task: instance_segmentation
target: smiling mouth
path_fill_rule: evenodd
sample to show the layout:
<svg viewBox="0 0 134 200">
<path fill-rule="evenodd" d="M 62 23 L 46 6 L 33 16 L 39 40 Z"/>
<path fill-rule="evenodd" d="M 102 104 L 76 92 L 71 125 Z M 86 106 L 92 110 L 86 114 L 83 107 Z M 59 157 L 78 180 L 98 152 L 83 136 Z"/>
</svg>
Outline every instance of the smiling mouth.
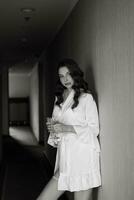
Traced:
<svg viewBox="0 0 134 200">
<path fill-rule="evenodd" d="M 65 83 L 65 85 L 70 85 L 72 83 Z"/>
</svg>

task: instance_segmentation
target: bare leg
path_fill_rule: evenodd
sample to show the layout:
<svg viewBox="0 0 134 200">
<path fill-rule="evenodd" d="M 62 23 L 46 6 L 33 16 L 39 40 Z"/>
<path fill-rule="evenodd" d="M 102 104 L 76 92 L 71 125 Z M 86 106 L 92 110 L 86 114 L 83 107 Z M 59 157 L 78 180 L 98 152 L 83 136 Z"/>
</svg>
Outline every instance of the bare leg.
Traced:
<svg viewBox="0 0 134 200">
<path fill-rule="evenodd" d="M 36 200 L 56 200 L 65 192 L 63 191 L 58 191 L 58 182 L 55 178 L 51 178 L 51 179 L 45 187 L 39 196 Z"/>
<path fill-rule="evenodd" d="M 74 200 L 92 200 L 92 189 L 90 189 L 88 190 L 81 191 L 75 192 L 74 193 Z"/>
</svg>

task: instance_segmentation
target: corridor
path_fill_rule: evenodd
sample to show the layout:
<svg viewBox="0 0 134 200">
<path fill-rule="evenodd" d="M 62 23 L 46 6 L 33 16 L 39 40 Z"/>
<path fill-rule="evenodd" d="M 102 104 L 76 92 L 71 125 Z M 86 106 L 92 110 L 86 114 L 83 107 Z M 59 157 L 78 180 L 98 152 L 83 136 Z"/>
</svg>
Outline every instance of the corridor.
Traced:
<svg viewBox="0 0 134 200">
<path fill-rule="evenodd" d="M 96 190 L 94 200 L 134 200 L 134 161 L 133 157 L 134 153 L 134 133 L 133 129 L 134 119 L 134 55 L 134 0 L 101 0 L 90 1 L 88 0 L 23 0 L 0 0 L 0 26 L 1 30 L 0 35 L 0 120 L 0 200 L 35 200 L 42 189 L 52 175 L 55 158 L 55 149 L 47 144 L 48 134 L 46 130 L 46 118 L 52 116 L 53 107 L 55 98 L 57 80 L 59 79 L 59 74 L 57 74 L 57 68 L 61 60 L 65 58 L 72 58 L 77 62 L 84 74 L 84 79 L 88 84 L 90 93 L 95 94 L 99 116 L 99 125 L 100 129 L 99 138 L 101 149 L 100 163 L 101 167 L 102 186 Z M 31 125 L 35 138 L 30 134 L 30 130 L 22 128 L 18 133 L 18 127 L 10 129 L 10 135 L 6 136 L 9 130 L 9 125 L 16 126 L 25 125 L 23 126 Z M 72 193 L 66 193 L 69 200 L 73 200 Z M 45 143 L 44 147 L 38 144 Z M 22 114 L 17 114 L 20 109 Z M 25 134 L 29 131 L 29 135 Z"/>
</svg>

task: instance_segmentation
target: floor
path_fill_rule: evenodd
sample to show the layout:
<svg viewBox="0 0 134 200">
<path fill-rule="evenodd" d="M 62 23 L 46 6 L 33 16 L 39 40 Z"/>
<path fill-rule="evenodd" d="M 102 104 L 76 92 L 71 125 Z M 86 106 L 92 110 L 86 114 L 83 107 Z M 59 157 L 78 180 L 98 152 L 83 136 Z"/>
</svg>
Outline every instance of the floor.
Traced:
<svg viewBox="0 0 134 200">
<path fill-rule="evenodd" d="M 31 128 L 28 126 L 11 126 L 13 127 L 9 127 L 9 132 L 10 136 L 11 136 L 15 139 L 22 144 L 27 145 L 38 145 L 37 139 L 35 137 L 32 132 Z"/>
<path fill-rule="evenodd" d="M 44 154 L 42 146 L 38 145 L 38 143 L 32 134 L 32 133 L 28 127 L 13 127 L 11 128 L 10 129 L 10 136 L 3 136 L 3 162 L 2 167 L 1 180 L 3 180 L 0 184 L 1 188 L 0 189 L 1 200 L 36 200 L 37 197 L 46 184 L 49 180 L 53 174 L 53 170 Z M 58 199 L 62 200 L 66 200 L 66 196 L 64 195 Z"/>
</svg>

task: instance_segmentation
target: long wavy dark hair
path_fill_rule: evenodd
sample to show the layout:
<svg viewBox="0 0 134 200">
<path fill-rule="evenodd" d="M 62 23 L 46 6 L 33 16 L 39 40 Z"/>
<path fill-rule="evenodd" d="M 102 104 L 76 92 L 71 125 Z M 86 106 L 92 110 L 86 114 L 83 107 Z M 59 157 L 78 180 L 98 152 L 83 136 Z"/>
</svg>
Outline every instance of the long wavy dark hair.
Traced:
<svg viewBox="0 0 134 200">
<path fill-rule="evenodd" d="M 74 81 L 73 87 L 71 88 L 73 88 L 75 92 L 74 97 L 74 104 L 72 105 L 72 109 L 76 107 L 77 107 L 77 106 L 79 102 L 79 98 L 81 94 L 81 93 L 86 92 L 84 93 L 89 93 L 88 86 L 87 82 L 84 79 L 84 74 L 81 70 L 78 65 L 74 60 L 69 58 L 67 58 L 63 59 L 63 60 L 59 62 L 57 72 L 61 67 L 65 66 L 67 67 L 70 73 L 70 74 Z M 55 96 L 57 97 L 56 106 L 57 104 L 60 108 L 60 105 L 63 101 L 63 93 L 66 88 L 61 84 L 60 79 L 58 79 L 56 87 Z"/>
</svg>

